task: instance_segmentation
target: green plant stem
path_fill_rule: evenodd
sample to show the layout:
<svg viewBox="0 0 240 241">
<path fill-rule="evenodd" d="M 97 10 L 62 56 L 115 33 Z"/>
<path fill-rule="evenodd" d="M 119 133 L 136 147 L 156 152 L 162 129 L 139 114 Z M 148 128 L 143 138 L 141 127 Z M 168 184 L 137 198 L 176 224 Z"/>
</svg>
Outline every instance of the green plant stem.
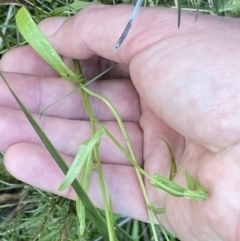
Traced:
<svg viewBox="0 0 240 241">
<path fill-rule="evenodd" d="M 137 163 L 131 144 L 128 135 L 121 118 L 118 112 L 114 106 L 104 97 L 98 94 L 91 91 L 87 88 L 83 86 L 82 85 L 82 89 L 87 93 L 90 95 L 100 99 L 107 105 L 114 115 L 117 121 L 123 135 L 129 151 L 131 157 L 134 163 L 137 164 Z M 147 194 L 145 186 L 140 172 L 138 169 L 139 168 L 135 168 L 136 173 L 139 181 L 144 198 L 147 206 L 150 205 L 152 205 L 149 200 Z M 153 212 L 147 208 L 148 213 L 152 229 L 155 240 L 158 240 L 156 230 L 154 225 L 153 216 Z"/>
<path fill-rule="evenodd" d="M 56 101 L 49 105 L 40 112 L 40 119 L 41 117 L 46 110 L 60 101 L 64 99 L 72 94 L 73 94 L 81 90 L 82 89 L 82 85 L 78 85 L 78 88 L 77 88 L 73 91 L 62 97 Z M 116 66 L 117 63 L 114 63 L 114 64 L 104 71 L 97 76 L 87 82 L 83 84 L 83 86 L 87 86 L 95 81 L 109 71 Z M 83 79 L 79 82 L 84 82 L 84 78 L 81 78 Z M 78 76 L 83 76 L 81 75 L 80 75 Z M 77 67 L 76 70 L 77 72 Z"/>
<path fill-rule="evenodd" d="M 146 177 L 150 180 L 154 180 L 151 175 L 150 175 L 135 162 L 137 161 L 134 161 L 132 157 L 124 148 L 116 139 L 106 127 L 105 128 L 106 133 L 113 142 L 120 150 L 126 157 L 137 170 Z M 102 126 L 104 126 L 99 122 L 97 123 Z M 97 121 L 96 119 L 95 121 Z"/>
<path fill-rule="evenodd" d="M 115 233 L 114 230 L 114 225 L 112 221 L 111 212 L 111 207 L 109 211 L 109 209 L 111 201 L 109 196 L 106 195 L 107 186 L 104 180 L 104 176 L 101 163 L 101 160 L 98 148 L 98 144 L 97 143 L 94 147 L 94 155 L 97 162 L 97 167 L 99 175 L 100 182 L 102 194 L 104 205 L 105 212 L 107 223 L 109 238 L 110 241 L 115 241 L 116 239 Z M 94 114 L 93 114 L 88 94 L 82 87 L 80 90 L 82 98 L 83 105 L 85 109 L 85 110 L 89 116 L 91 125 L 92 133 L 92 135 L 94 135 L 96 131 L 95 120 Z M 78 75 L 83 76 L 79 61 L 75 61 L 75 66 Z M 83 84 L 85 84 L 83 79 L 78 85 L 79 87 Z"/>
<path fill-rule="evenodd" d="M 97 167 L 99 175 L 100 182 L 101 186 L 103 199 L 105 210 L 104 210 L 105 212 L 107 223 L 108 228 L 109 232 L 109 239 L 113 241 L 116 240 L 113 223 L 112 222 L 112 213 L 111 215 L 112 206 L 111 199 L 109 195 L 107 195 L 108 189 L 106 184 L 105 181 L 102 168 L 99 152 L 97 146 L 94 147 L 94 152 L 97 163 Z"/>
</svg>

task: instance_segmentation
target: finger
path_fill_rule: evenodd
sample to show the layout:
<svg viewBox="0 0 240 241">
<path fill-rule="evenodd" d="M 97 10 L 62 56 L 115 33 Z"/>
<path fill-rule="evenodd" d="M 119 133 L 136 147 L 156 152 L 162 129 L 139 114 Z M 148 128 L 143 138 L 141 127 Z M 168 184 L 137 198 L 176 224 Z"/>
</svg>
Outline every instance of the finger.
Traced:
<svg viewBox="0 0 240 241">
<path fill-rule="evenodd" d="M 177 10 L 166 8 L 141 8 L 137 17 L 125 41 L 117 51 L 114 51 L 114 47 L 125 27 L 133 9 L 133 6 L 125 5 L 110 6 L 102 5 L 96 5 L 85 8 L 76 15 L 70 18 L 56 17 L 43 20 L 39 25 L 42 30 L 55 48 L 60 54 L 73 58 L 87 59 L 94 55 L 98 55 L 111 60 L 122 63 L 130 63 L 132 58 L 145 49 L 159 41 L 186 33 L 188 34 L 208 28 L 215 28 L 216 24 L 220 28 L 226 25 L 224 21 L 217 24 L 214 17 L 199 14 L 198 22 L 194 22 L 195 17 L 195 13 L 191 13 L 187 11 L 182 11 L 181 29 L 177 28 Z M 148 19 L 155 19 L 149 23 Z M 238 28 L 236 24 L 235 29 Z"/>
<path fill-rule="evenodd" d="M 44 77 L 53 78 L 60 77 L 56 71 L 52 69 L 50 65 L 46 62 L 29 46 L 23 46 L 13 49 L 9 51 L 4 55 L 0 61 L 0 70 L 7 72 L 20 73 L 29 74 Z M 84 77 L 90 80 L 101 74 L 104 71 L 112 66 L 113 64 L 112 62 L 106 59 L 102 58 L 98 56 L 95 56 L 90 59 L 81 61 L 81 66 L 83 73 Z M 105 74 L 99 79 L 129 78 L 128 66 L 123 64 L 119 64 L 111 70 Z M 74 70 L 73 62 L 71 58 L 65 57 L 63 56 L 62 58 L 64 62 L 70 69 Z"/>
<path fill-rule="evenodd" d="M 117 41 L 124 29 L 126 25 L 133 8 L 132 6 L 107 6 L 97 5 L 81 10 L 76 16 L 68 18 L 49 18 L 40 23 L 40 27 L 56 50 L 62 55 L 74 58 L 86 59 L 96 55 L 98 55 L 117 62 L 124 63 L 130 63 L 130 61 L 136 54 L 157 41 L 166 37 L 183 31 L 189 21 L 193 22 L 195 14 L 185 13 L 182 14 L 182 25 L 180 31 L 177 27 L 177 11 L 175 10 L 160 8 L 142 8 L 131 29 L 129 35 L 119 50 L 114 51 L 114 47 Z M 150 25 L 147 19 L 154 19 Z"/>
<path fill-rule="evenodd" d="M 64 177 L 63 173 L 61 171 L 46 149 L 40 146 L 32 144 L 21 143 L 13 146 L 6 152 L 4 159 L 4 164 L 10 173 L 20 180 L 45 190 L 51 192 L 64 196 L 71 199 L 76 199 L 76 193 L 70 188 L 63 192 L 59 192 L 58 189 Z M 103 168 L 107 184 L 109 188 L 113 203 L 114 212 L 119 213 L 125 216 L 129 216 L 146 221 L 147 219 L 147 215 L 140 187 L 137 179 L 135 170 L 131 166 L 117 165 L 109 165 L 103 164 Z M 103 208 L 103 204 L 98 175 L 94 170 L 89 189 L 89 196 L 97 207 Z M 72 157 L 62 155 L 65 161 L 69 164 L 72 162 Z"/>
<path fill-rule="evenodd" d="M 60 77 L 58 73 L 52 69 L 50 65 L 43 60 L 30 46 L 23 46 L 16 48 L 9 51 L 5 54 L 4 55 L 0 61 L 0 69 L 1 71 L 18 73 L 22 73 L 35 75 L 45 77 L 50 77 L 54 78 Z"/>
<path fill-rule="evenodd" d="M 42 110 L 76 89 L 76 86 L 66 81 L 54 78 L 40 78 L 36 76 L 24 75 L 9 73 L 5 73 L 4 76 L 18 96 L 31 113 L 40 113 Z M 95 92 L 99 93 L 104 96 L 115 106 L 123 120 L 137 122 L 139 118 L 140 112 L 138 97 L 138 95 L 130 80 L 124 79 L 126 80 L 110 80 L 95 82 L 91 84 L 88 88 Z M 82 100 L 79 91 L 77 92 L 58 102 L 44 112 L 44 114 L 63 118 L 78 119 L 89 119 L 82 104 Z M 115 118 L 105 103 L 98 99 L 90 97 L 91 106 L 92 106 L 93 113 L 100 121 L 115 120 Z M 11 108 L 19 108 L 15 100 L 5 84 L 0 77 L 0 105 Z"/>
<path fill-rule="evenodd" d="M 85 121 L 73 120 L 44 116 L 40 120 L 38 115 L 33 115 L 40 126 L 58 150 L 64 154 L 74 157 L 78 150 L 81 143 L 87 139 L 91 138 L 92 134 L 91 126 L 89 121 Z M 3 138 L 0 139 L 0 150 L 5 151 L 9 147 L 15 143 L 26 142 L 32 142 L 38 144 L 42 143 L 34 130 L 26 118 L 22 111 L 0 107 L 0 134 Z M 129 162 L 123 154 L 105 134 L 101 141 L 100 148 L 100 152 L 103 162 L 108 163 L 114 160 L 114 163 L 129 164 Z M 125 126 L 138 161 L 142 166 L 142 135 L 141 130 L 137 123 L 126 122 Z M 127 148 L 125 139 L 124 139 L 117 123 L 113 121 L 103 122 L 103 124 L 114 136 L 124 148 Z"/>
</svg>

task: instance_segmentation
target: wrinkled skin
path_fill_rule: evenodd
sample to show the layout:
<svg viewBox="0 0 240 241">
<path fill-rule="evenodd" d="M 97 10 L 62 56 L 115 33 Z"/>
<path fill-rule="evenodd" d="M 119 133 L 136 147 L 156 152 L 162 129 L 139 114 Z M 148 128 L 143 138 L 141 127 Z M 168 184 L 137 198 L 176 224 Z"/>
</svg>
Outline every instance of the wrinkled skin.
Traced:
<svg viewBox="0 0 240 241">
<path fill-rule="evenodd" d="M 56 50 L 63 56 L 65 61 L 71 66 L 70 58 L 81 59 L 84 72 L 88 78 L 92 78 L 111 64 L 108 60 L 121 63 L 117 68 L 89 87 L 107 97 L 118 109 L 127 128 L 138 162 L 151 174 L 157 172 L 168 177 L 170 165 L 169 154 L 165 144 L 159 137 L 166 139 L 173 149 L 179 171 L 173 181 L 186 187 L 186 181 L 181 170 L 185 168 L 211 192 L 209 198 L 203 202 L 191 201 L 181 198 L 175 198 L 152 187 L 145 181 L 150 200 L 158 207 L 166 207 L 166 213 L 160 217 L 164 225 L 182 240 L 191 241 L 223 240 L 230 241 L 240 240 L 240 225 L 239 221 L 240 205 L 240 153 L 239 148 L 240 134 L 240 75 L 239 71 L 240 59 L 240 21 L 231 19 L 203 15 L 199 15 L 198 21 L 194 22 L 195 14 L 183 13 L 181 27 L 177 30 L 177 14 L 176 10 L 157 8 L 141 9 L 128 37 L 119 50 L 114 51 L 114 45 L 123 30 L 132 10 L 130 6 L 93 6 L 82 11 L 73 18 L 52 18 L 44 20 L 40 26 Z M 9 51 L 0 61 L 0 69 L 5 72 L 5 76 L 20 98 L 35 117 L 67 162 L 71 162 L 81 142 L 90 137 L 91 131 L 88 119 L 83 110 L 80 94 L 74 94 L 47 110 L 40 121 L 38 113 L 44 108 L 75 88 L 73 84 L 61 79 L 28 45 Z M 43 146 L 24 116 L 3 82 L 0 81 L 0 150 L 6 151 L 5 164 L 8 170 L 19 179 L 43 189 L 73 199 L 77 197 L 71 188 L 61 194 L 57 190 L 64 176 Z M 111 193 L 115 211 L 144 221 L 148 219 L 142 195 L 134 170 L 122 154 L 113 145 L 105 136 L 101 143 L 100 152 L 106 177 Z M 94 113 L 124 146 L 125 145 L 117 125 L 112 115 L 105 105 L 99 101 L 91 98 Z M 97 174 L 94 171 L 90 187 L 89 195 L 98 207 L 102 207 L 101 193 Z"/>
</svg>

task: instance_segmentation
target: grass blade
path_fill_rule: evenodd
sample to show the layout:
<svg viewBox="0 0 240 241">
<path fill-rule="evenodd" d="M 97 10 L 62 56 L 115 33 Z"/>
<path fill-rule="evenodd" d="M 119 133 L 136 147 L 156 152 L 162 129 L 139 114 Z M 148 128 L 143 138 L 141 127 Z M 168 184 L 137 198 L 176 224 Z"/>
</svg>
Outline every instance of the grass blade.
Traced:
<svg viewBox="0 0 240 241">
<path fill-rule="evenodd" d="M 212 0 L 213 6 L 215 10 L 217 15 L 219 15 L 219 9 L 221 5 L 222 5 L 221 0 Z"/>
<path fill-rule="evenodd" d="M 177 0 L 178 14 L 178 29 L 180 27 L 181 19 L 181 10 L 182 0 Z"/>
<path fill-rule="evenodd" d="M 137 0 L 137 2 L 134 9 L 128 22 L 122 34 L 119 39 L 115 45 L 115 49 L 118 49 L 122 44 L 129 32 L 130 28 L 131 28 L 134 21 L 137 15 L 142 4 L 143 0 Z"/>
<path fill-rule="evenodd" d="M 34 119 L 11 88 L 7 81 L 4 77 L 2 73 L 0 71 L 0 75 L 10 91 L 21 108 L 27 118 L 35 130 L 42 141 L 49 152 L 61 169 L 66 176 L 67 170 L 68 172 L 68 167 L 63 159 L 59 153 L 55 148 L 48 138 Z M 86 209 L 88 217 L 96 227 L 104 239 L 104 240 L 108 241 L 109 240 L 107 227 L 105 222 L 103 218 L 99 212 L 95 207 L 83 189 L 79 184 L 77 180 L 73 180 L 72 186 L 77 194 L 81 199 L 82 202 Z"/>
<path fill-rule="evenodd" d="M 94 168 L 93 159 L 93 151 L 88 157 L 88 159 L 84 165 L 82 172 L 81 171 L 80 183 L 84 190 L 87 191 L 89 186 L 91 176 L 93 168 Z M 77 213 L 79 219 L 80 225 L 80 231 L 81 235 L 83 235 L 85 230 L 85 210 L 84 206 L 81 201 L 80 198 L 78 198 L 76 203 L 76 207 Z"/>
</svg>

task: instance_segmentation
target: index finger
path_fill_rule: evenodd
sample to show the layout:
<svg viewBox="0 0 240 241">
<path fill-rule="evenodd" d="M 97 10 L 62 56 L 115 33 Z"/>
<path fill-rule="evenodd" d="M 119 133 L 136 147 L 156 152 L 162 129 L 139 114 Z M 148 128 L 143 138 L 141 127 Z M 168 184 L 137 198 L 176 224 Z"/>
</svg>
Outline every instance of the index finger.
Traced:
<svg viewBox="0 0 240 241">
<path fill-rule="evenodd" d="M 58 53 L 64 56 L 79 59 L 87 59 L 95 55 L 98 55 L 120 63 L 130 63 L 131 60 L 135 55 L 154 43 L 167 36 L 175 34 L 185 30 L 188 21 L 183 21 L 180 31 L 177 27 L 177 11 L 175 10 L 162 8 L 141 8 L 140 12 L 133 25 L 125 41 L 118 50 L 113 49 L 115 45 L 130 17 L 133 6 L 124 5 L 122 6 L 115 6 L 97 5 L 83 9 L 75 16 L 68 18 L 50 18 L 46 19 L 40 23 L 40 27 Z M 194 22 L 194 14 L 189 13 L 185 13 L 181 16 L 184 18 L 191 18 Z"/>
</svg>

